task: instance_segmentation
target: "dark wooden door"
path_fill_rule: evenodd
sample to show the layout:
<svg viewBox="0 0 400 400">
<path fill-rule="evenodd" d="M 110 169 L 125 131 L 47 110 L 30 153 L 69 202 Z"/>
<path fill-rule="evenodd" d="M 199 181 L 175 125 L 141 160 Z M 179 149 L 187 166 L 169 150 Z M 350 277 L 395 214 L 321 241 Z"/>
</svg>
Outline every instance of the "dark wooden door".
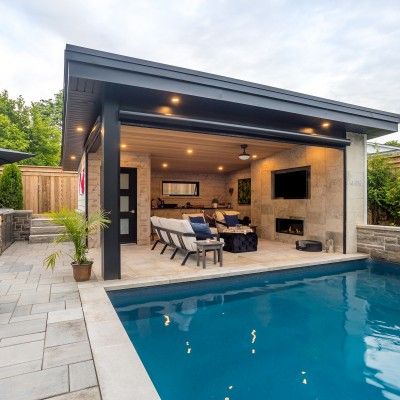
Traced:
<svg viewBox="0 0 400 400">
<path fill-rule="evenodd" d="M 120 243 L 137 243 L 137 169 L 133 168 L 120 168 Z"/>
</svg>

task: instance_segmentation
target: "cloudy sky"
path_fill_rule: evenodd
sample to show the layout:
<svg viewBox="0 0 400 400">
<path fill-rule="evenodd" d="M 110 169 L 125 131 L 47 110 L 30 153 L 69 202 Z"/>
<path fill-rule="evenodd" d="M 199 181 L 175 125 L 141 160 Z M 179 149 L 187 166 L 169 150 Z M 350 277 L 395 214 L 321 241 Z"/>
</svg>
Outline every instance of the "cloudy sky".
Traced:
<svg viewBox="0 0 400 400">
<path fill-rule="evenodd" d="M 158 0 L 0 0 L 0 89 L 7 89 L 13 97 L 22 94 L 28 101 L 50 97 L 63 86 L 63 52 L 66 43 L 74 44 L 224 75 L 365 106 L 396 112 L 400 112 L 400 0 L 361 1 L 251 0 Z"/>
</svg>

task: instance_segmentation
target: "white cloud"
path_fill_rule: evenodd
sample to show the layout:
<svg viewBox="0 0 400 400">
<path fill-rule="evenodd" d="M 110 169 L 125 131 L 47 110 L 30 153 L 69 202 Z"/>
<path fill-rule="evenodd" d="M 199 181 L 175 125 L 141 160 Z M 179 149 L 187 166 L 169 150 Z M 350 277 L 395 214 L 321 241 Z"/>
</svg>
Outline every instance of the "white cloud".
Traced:
<svg viewBox="0 0 400 400">
<path fill-rule="evenodd" d="M 239 78 L 333 99 L 400 113 L 400 88 L 400 2 L 394 1 L 318 1 L 206 0 L 165 1 L 81 0 L 58 1 L 44 0 L 29 1 L 17 0 L 0 0 L 0 55 L 0 88 L 8 88 L 12 95 L 22 94 L 30 100 L 48 97 L 61 88 L 63 76 L 63 53 L 65 42 Z"/>
</svg>

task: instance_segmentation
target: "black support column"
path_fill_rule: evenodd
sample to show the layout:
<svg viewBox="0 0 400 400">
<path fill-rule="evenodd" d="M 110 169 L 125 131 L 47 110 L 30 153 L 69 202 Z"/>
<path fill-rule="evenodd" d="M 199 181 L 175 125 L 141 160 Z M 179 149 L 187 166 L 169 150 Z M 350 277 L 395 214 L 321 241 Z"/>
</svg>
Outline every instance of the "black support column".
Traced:
<svg viewBox="0 0 400 400">
<path fill-rule="evenodd" d="M 119 193 L 120 181 L 120 124 L 118 115 L 119 109 L 118 102 L 112 92 L 112 87 L 105 87 L 102 112 L 102 127 L 101 131 L 102 141 L 102 157 L 101 180 L 101 208 L 107 212 L 112 222 L 108 228 L 102 231 L 101 238 L 102 264 L 102 275 L 105 280 L 116 279 L 121 279 L 121 264 L 119 235 L 120 227 L 119 219 L 120 201 Z"/>
</svg>

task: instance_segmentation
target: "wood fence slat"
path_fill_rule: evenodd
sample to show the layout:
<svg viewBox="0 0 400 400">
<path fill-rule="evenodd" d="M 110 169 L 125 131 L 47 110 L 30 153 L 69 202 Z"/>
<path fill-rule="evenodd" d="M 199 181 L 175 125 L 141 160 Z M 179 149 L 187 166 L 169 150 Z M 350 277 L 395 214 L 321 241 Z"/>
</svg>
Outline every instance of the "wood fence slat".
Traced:
<svg viewBox="0 0 400 400">
<path fill-rule="evenodd" d="M 59 167 L 25 166 L 20 166 L 22 177 L 24 204 L 24 209 L 32 210 L 34 214 L 54 211 L 58 211 L 64 208 L 73 209 L 77 209 L 77 190 L 78 176 L 76 172 L 64 171 Z M 4 168 L 0 167 L 0 174 Z"/>
</svg>

